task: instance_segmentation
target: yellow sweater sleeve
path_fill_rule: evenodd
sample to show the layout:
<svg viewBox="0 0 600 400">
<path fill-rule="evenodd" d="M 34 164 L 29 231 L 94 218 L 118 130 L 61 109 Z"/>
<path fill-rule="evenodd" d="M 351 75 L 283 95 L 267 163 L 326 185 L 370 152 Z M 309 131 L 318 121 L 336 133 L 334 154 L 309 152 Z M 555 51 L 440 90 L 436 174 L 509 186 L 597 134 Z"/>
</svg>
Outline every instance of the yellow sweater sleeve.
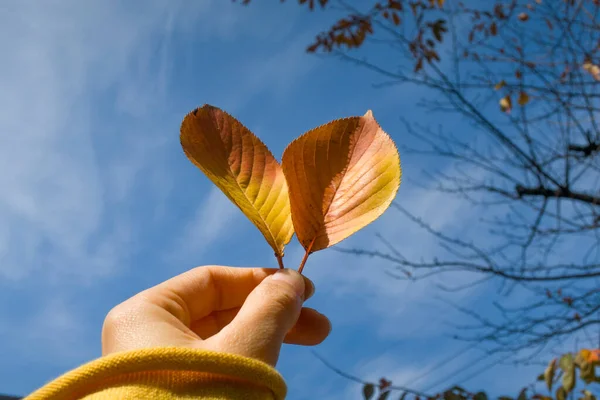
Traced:
<svg viewBox="0 0 600 400">
<path fill-rule="evenodd" d="M 43 400 L 76 399 L 95 400 L 118 399 L 145 399 L 168 400 L 191 399 L 220 399 L 276 400 L 285 399 L 287 388 L 281 375 L 272 367 L 260 361 L 235 355 L 192 349 L 169 347 L 159 347 L 111 354 L 83 365 L 52 381 L 25 398 L 25 400 Z"/>
</svg>

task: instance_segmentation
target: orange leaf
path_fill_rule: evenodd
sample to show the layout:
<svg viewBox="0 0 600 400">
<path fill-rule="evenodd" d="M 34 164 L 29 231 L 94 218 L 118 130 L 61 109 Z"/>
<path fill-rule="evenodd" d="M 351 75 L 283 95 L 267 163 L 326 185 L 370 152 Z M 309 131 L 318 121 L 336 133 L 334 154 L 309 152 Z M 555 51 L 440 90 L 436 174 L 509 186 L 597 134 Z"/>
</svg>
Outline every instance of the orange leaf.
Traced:
<svg viewBox="0 0 600 400">
<path fill-rule="evenodd" d="M 388 208 L 396 194 L 401 180 L 400 160 L 397 148 L 392 140 L 381 128 L 374 118 L 370 110 L 364 116 L 339 119 L 311 130 L 295 140 L 285 149 L 282 160 L 283 170 L 289 186 L 293 225 L 298 238 L 306 252 L 301 268 L 310 253 L 329 247 L 343 240 L 375 220 Z"/>
<path fill-rule="evenodd" d="M 582 349 L 579 353 L 581 358 L 587 363 L 593 364 L 594 363 L 599 363 L 600 361 L 600 349 L 590 350 L 586 349 Z"/>
<path fill-rule="evenodd" d="M 274 251 L 281 265 L 284 247 L 291 239 L 293 232 L 287 183 L 280 165 L 266 146 L 248 129 L 236 119 L 218 108 L 209 105 L 205 105 L 188 114 L 182 122 L 180 134 L 181 145 L 187 157 L 245 214 L 260 231 Z"/>
</svg>

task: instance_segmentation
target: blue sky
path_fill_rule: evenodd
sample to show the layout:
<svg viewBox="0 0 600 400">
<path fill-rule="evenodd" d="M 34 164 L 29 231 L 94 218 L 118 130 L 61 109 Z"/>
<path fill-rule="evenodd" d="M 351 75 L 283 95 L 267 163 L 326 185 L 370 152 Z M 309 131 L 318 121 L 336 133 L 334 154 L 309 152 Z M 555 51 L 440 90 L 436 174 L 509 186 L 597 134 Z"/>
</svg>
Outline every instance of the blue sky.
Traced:
<svg viewBox="0 0 600 400">
<path fill-rule="evenodd" d="M 307 55 L 303 50 L 316 33 L 335 20 L 336 12 L 312 14 L 292 2 L 243 6 L 220 0 L 123 1 L 107 0 L 99 2 L 10 0 L 2 2 L 0 48 L 5 57 L 0 65 L 0 321 L 0 393 L 26 394 L 64 372 L 100 355 L 100 329 L 107 310 L 137 292 L 200 264 L 277 267 L 271 251 L 260 234 L 183 155 L 178 138 L 181 119 L 193 108 L 209 102 L 238 117 L 280 157 L 287 143 L 308 129 L 339 117 L 364 114 L 368 108 L 399 145 L 410 144 L 399 115 L 418 121 L 428 117 L 413 104 L 423 94 L 411 86 L 372 88 L 378 76 L 332 58 Z M 466 345 L 450 340 L 447 322 L 461 317 L 449 305 L 437 299 L 436 281 L 400 282 L 387 278 L 384 262 L 347 256 L 330 249 L 311 256 L 305 270 L 318 289 L 308 304 L 329 316 L 334 326 L 330 338 L 314 349 L 338 367 L 369 380 L 385 376 L 396 383 L 423 388 L 481 356 L 477 350 L 467 351 L 426 378 L 410 383 L 430 367 Z M 396 200 L 417 215 L 427 216 L 433 225 L 452 233 L 474 224 L 478 217 L 467 203 L 420 188 L 408 179 L 418 180 L 422 169 L 437 161 L 401 154 L 404 180 Z M 278 366 L 289 384 L 290 399 L 359 399 L 360 387 L 334 374 L 313 357 L 308 348 L 285 346 Z M 412 256 L 429 255 L 437 248 L 432 238 L 392 210 L 344 243 L 377 246 L 376 232 L 389 236 Z M 465 383 L 468 388 L 512 395 L 518 386 L 532 382 L 538 369 L 499 366 Z M 474 304 L 486 297 L 485 287 L 453 296 L 456 304 Z M 290 267 L 299 263 L 303 250 L 294 243 L 287 248 L 286 262 Z M 459 375 L 434 389 L 442 389 L 461 380 Z M 439 121 L 466 130 L 460 121 Z M 460 282 L 463 276 L 448 278 Z"/>
</svg>

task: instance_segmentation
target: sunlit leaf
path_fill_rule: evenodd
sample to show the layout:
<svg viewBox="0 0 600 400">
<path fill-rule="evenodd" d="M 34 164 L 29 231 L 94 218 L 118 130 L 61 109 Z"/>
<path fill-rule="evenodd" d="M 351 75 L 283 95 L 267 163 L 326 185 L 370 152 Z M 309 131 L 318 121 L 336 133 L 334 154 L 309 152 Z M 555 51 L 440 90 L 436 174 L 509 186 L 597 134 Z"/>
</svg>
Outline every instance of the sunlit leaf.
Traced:
<svg viewBox="0 0 600 400">
<path fill-rule="evenodd" d="M 592 363 L 591 364 L 600 362 L 600 349 L 589 350 L 587 349 L 582 349 L 579 353 L 584 360 L 588 363 Z"/>
<path fill-rule="evenodd" d="M 583 65 L 583 69 L 587 71 L 595 80 L 600 81 L 600 67 L 588 61 L 585 61 Z"/>
<path fill-rule="evenodd" d="M 278 257 L 282 257 L 284 247 L 290 240 L 293 234 L 287 183 L 280 165 L 265 145 L 248 129 L 232 116 L 214 106 L 206 105 L 189 113 L 182 122 L 180 136 L 181 145 L 187 157 L 253 222 L 261 232 Z"/>
<path fill-rule="evenodd" d="M 512 101 L 510 95 L 508 95 L 500 99 L 499 103 L 502 111 L 507 113 L 511 113 L 510 112 L 512 108 Z"/>
<path fill-rule="evenodd" d="M 560 386 L 556 391 L 555 396 L 556 394 L 556 400 L 566 400 L 567 394 L 568 394 L 562 386 Z"/>
<path fill-rule="evenodd" d="M 289 186 L 293 225 L 298 238 L 308 254 L 336 244 L 375 220 L 388 208 L 396 194 L 401 180 L 400 160 L 397 148 L 392 140 L 381 128 L 369 110 L 364 116 L 336 120 L 311 130 L 295 140 L 285 149 L 282 160 L 283 170 Z"/>
</svg>

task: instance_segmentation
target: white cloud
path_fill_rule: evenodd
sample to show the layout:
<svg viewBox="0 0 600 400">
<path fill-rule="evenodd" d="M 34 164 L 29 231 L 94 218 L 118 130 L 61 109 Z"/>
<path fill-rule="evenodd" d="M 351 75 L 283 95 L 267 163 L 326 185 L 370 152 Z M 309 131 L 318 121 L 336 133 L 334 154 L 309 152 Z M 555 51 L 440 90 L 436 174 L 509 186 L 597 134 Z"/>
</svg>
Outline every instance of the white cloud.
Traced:
<svg viewBox="0 0 600 400">
<path fill-rule="evenodd" d="M 170 67 L 169 55 L 169 38 L 174 29 L 187 29 L 196 25 L 204 7 L 190 8 L 183 2 L 148 1 L 142 8 L 118 1 L 105 1 L 92 4 L 52 1 L 42 3 L 23 0 L 4 3 L 5 11 L 0 16 L 0 25 L 6 34 L 0 36 L 0 47 L 6 56 L 0 66 L 0 87 L 3 94 L 0 103 L 0 217 L 3 222 L 0 238 L 0 279 L 24 279 L 36 270 L 54 277 L 58 274 L 80 275 L 83 280 L 112 272 L 118 261 L 127 256 L 130 230 L 128 218 L 109 219 L 108 213 L 118 212 L 118 207 L 108 208 L 110 201 L 118 203 L 126 199 L 137 173 L 154 160 L 151 156 L 163 143 L 149 132 L 128 131 L 126 136 L 108 120 L 103 120 L 100 115 L 110 109 L 108 92 L 115 94 L 117 111 L 140 118 L 164 99 Z M 205 29 L 230 29 L 233 23 L 223 24 L 229 13 L 211 11 L 218 17 L 204 18 Z M 110 141 L 113 147 L 108 160 L 96 144 L 103 140 Z M 159 62 L 152 62 L 158 44 Z M 214 7 L 214 2 L 200 2 L 206 6 Z"/>
</svg>

